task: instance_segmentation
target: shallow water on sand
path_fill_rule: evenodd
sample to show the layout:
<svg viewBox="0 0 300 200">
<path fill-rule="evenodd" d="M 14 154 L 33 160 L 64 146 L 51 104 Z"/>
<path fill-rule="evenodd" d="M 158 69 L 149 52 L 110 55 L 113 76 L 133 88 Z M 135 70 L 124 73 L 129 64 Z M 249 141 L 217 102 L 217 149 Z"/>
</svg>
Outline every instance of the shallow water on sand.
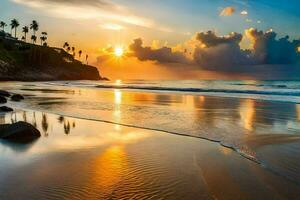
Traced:
<svg viewBox="0 0 300 200">
<path fill-rule="evenodd" d="M 26 95 L 25 101 L 8 104 L 21 109 L 29 109 L 92 120 L 112 123 L 119 127 L 123 125 L 151 130 L 163 131 L 168 133 L 216 141 L 223 145 L 234 149 L 242 155 L 259 163 L 264 167 L 281 176 L 300 184 L 300 151 L 298 147 L 300 142 L 300 105 L 290 102 L 270 101 L 248 98 L 234 98 L 210 96 L 205 96 L 200 93 L 195 94 L 180 92 L 133 90 L 109 89 L 90 87 L 76 86 L 76 84 L 38 83 L 12 83 L 8 82 L 0 86 L 5 89 Z"/>
<path fill-rule="evenodd" d="M 31 123 L 41 131 L 42 137 L 29 144 L 17 144 L 0 141 L 0 199 L 298 199 L 300 192 L 300 186 L 286 179 L 276 175 L 262 168 L 257 164 L 240 156 L 232 150 L 202 139 L 174 135 L 161 132 L 104 123 L 32 111 L 20 111 L 0 116 L 2 124 L 22 120 Z"/>
</svg>

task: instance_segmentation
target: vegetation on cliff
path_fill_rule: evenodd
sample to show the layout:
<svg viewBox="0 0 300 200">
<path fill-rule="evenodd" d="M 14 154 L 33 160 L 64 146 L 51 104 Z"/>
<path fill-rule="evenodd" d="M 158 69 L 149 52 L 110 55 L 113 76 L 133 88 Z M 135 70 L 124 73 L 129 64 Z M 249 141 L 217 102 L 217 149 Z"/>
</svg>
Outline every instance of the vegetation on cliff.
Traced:
<svg viewBox="0 0 300 200">
<path fill-rule="evenodd" d="M 37 39 L 36 32 L 39 26 L 37 22 L 33 21 L 29 28 L 33 30 L 33 34 L 31 37 L 31 44 L 26 42 L 29 29 L 27 25 L 22 28 L 23 35 L 22 40 L 20 40 L 3 31 L 7 23 L 1 22 L 0 39 L 0 80 L 9 80 L 32 81 L 55 80 L 98 80 L 105 79 L 100 76 L 97 68 L 87 64 L 88 54 L 85 58 L 86 64 L 84 64 L 80 61 L 75 59 L 75 47 L 66 46 L 64 49 L 60 48 L 49 47 L 47 43 L 47 32 L 41 32 L 41 38 L 40 36 L 41 45 L 35 45 Z M 11 21 L 11 33 L 14 29 L 15 36 L 19 22 L 15 19 Z M 83 50 L 78 51 L 79 60 Z M 68 48 L 73 49 L 70 55 Z"/>
</svg>

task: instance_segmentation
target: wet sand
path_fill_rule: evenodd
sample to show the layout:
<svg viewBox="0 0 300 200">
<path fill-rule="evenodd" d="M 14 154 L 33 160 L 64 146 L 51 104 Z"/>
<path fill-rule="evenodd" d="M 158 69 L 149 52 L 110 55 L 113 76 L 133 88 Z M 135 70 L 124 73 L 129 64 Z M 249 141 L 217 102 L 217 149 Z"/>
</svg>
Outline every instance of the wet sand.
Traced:
<svg viewBox="0 0 300 200">
<path fill-rule="evenodd" d="M 33 124 L 41 131 L 42 137 L 31 144 L 23 145 L 0 141 L 0 199 L 299 199 L 300 191 L 299 185 L 264 168 L 260 165 L 243 157 L 237 153 L 216 143 L 201 139 L 169 134 L 162 132 L 129 127 L 38 112 L 28 111 L 20 111 L 0 117 L 1 123 L 8 123 L 23 120 Z"/>
</svg>

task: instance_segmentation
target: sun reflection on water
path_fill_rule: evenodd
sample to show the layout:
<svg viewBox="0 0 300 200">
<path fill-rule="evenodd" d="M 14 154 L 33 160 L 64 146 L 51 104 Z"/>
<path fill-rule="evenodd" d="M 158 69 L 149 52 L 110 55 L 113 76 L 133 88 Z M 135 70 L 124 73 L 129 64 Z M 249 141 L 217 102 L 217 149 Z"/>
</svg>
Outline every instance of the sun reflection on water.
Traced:
<svg viewBox="0 0 300 200">
<path fill-rule="evenodd" d="M 111 193 L 110 189 L 111 189 L 115 188 L 122 178 L 122 174 L 123 174 L 127 167 L 127 156 L 123 146 L 119 145 L 115 145 L 108 148 L 95 159 L 92 165 L 90 165 L 94 168 L 92 169 L 93 173 L 91 179 L 91 184 L 96 186 L 107 193 Z"/>
<path fill-rule="evenodd" d="M 240 108 L 240 115 L 242 124 L 244 128 L 250 131 L 253 131 L 253 125 L 255 117 L 255 112 L 256 114 L 255 108 L 255 104 L 254 100 L 250 99 L 246 99 L 248 100 L 243 101 Z"/>
</svg>

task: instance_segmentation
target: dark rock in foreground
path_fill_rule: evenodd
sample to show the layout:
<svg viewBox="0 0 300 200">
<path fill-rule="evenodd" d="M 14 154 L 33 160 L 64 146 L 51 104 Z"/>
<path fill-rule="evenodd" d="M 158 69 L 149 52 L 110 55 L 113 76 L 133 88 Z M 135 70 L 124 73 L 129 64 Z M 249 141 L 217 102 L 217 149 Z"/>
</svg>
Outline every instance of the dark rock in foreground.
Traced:
<svg viewBox="0 0 300 200">
<path fill-rule="evenodd" d="M 41 135 L 39 131 L 35 127 L 28 123 L 24 122 L 16 122 L 18 123 L 10 124 L 4 124 L 0 125 L 0 138 L 3 139 L 15 142 L 30 142 L 40 137 Z"/>
<path fill-rule="evenodd" d="M 11 100 L 14 101 L 19 101 L 24 100 L 24 97 L 22 95 L 18 94 L 15 94 L 11 96 Z"/>
<path fill-rule="evenodd" d="M 7 99 L 5 97 L 1 96 L 0 97 L 0 103 L 2 104 L 7 103 Z"/>
<path fill-rule="evenodd" d="M 0 90 L 0 96 L 6 97 L 10 97 L 10 93 L 4 90 Z"/>
<path fill-rule="evenodd" d="M 9 112 L 13 111 L 13 109 L 9 107 L 5 106 L 1 106 L 0 108 L 0 112 Z"/>
</svg>

